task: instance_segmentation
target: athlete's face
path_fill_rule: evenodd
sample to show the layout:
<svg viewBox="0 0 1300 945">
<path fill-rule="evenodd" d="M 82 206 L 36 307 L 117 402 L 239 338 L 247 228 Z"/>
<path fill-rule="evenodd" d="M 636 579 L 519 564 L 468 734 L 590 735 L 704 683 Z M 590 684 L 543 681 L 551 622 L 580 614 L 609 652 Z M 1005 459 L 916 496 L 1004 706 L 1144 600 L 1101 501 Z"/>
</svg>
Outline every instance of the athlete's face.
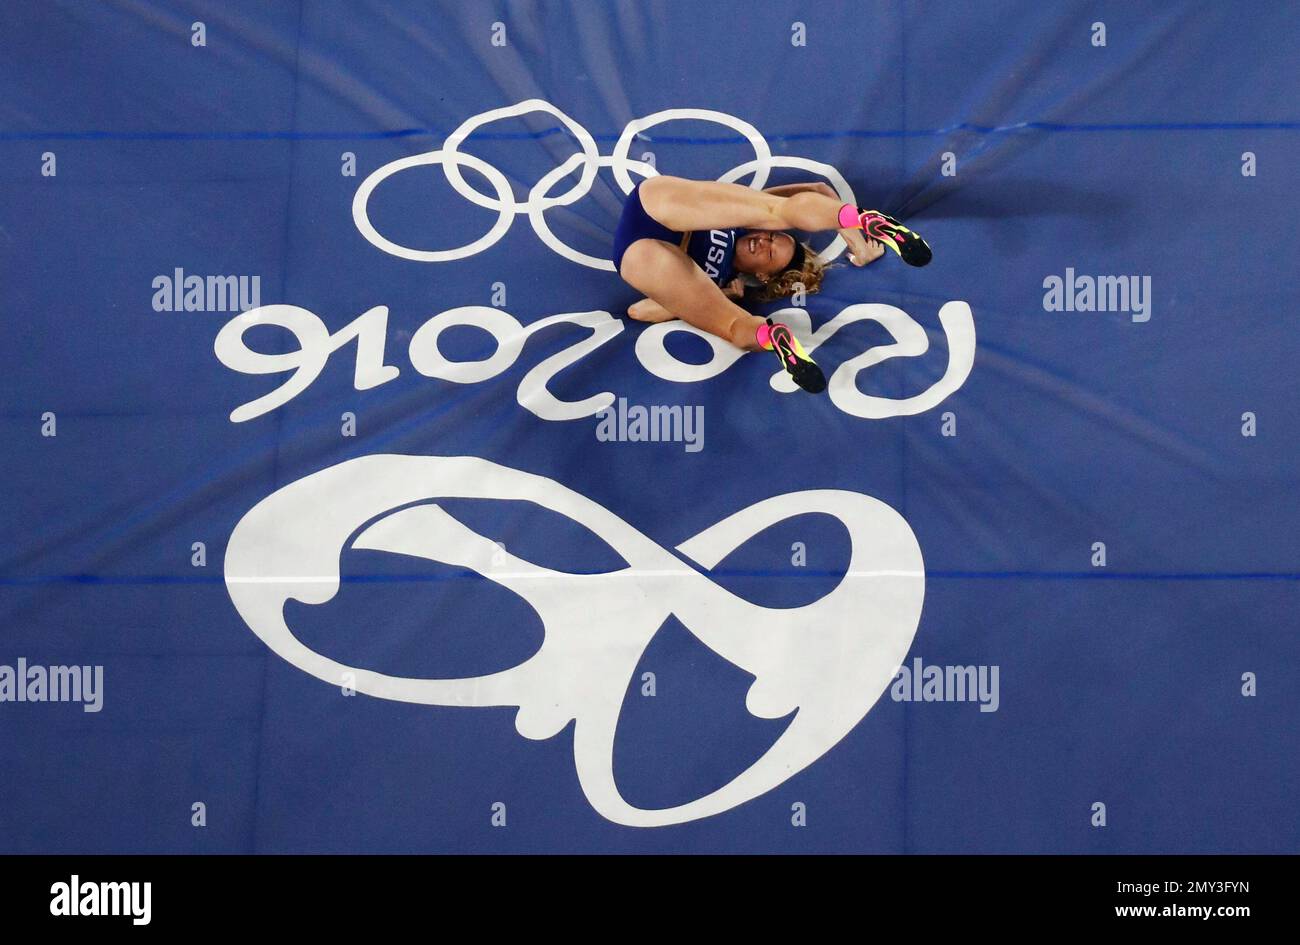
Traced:
<svg viewBox="0 0 1300 945">
<path fill-rule="evenodd" d="M 738 234 L 733 265 L 737 270 L 760 276 L 770 276 L 783 270 L 793 259 L 795 243 L 794 237 L 784 231 L 758 230 L 747 230 Z"/>
</svg>

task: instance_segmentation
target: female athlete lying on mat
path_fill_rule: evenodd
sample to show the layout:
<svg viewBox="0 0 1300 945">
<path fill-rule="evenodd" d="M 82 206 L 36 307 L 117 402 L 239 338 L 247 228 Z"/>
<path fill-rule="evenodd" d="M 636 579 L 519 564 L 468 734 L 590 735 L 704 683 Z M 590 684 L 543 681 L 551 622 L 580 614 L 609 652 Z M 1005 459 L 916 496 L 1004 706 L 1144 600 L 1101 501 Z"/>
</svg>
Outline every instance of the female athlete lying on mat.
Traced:
<svg viewBox="0 0 1300 945">
<path fill-rule="evenodd" d="M 615 235 L 613 260 L 619 275 L 647 298 L 630 306 L 629 317 L 651 323 L 679 318 L 747 350 L 774 350 L 797 385 L 814 393 L 825 389 L 825 375 L 803 350 L 786 325 L 750 314 L 735 301 L 743 298 L 746 274 L 761 282 L 755 301 L 770 301 L 791 295 L 800 283 L 806 292 L 818 292 L 824 272 L 811 249 L 784 230 L 820 231 L 838 229 L 849 245 L 851 262 L 860 267 L 883 255 L 883 242 L 913 266 L 925 266 L 932 256 L 926 242 L 889 215 L 842 203 L 830 186 L 820 183 L 783 185 L 758 191 L 740 184 L 697 181 L 660 175 L 638 183 L 627 198 Z"/>
</svg>

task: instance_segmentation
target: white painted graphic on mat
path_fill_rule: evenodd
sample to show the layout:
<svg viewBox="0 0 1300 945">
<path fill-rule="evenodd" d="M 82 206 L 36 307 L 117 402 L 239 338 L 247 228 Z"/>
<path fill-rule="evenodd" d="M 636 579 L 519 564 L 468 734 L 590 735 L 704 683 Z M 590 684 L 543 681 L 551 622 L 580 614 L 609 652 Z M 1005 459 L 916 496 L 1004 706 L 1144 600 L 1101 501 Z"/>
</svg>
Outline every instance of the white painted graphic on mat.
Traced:
<svg viewBox="0 0 1300 945">
<path fill-rule="evenodd" d="M 727 591 L 602 506 L 551 479 L 474 457 L 433 457 L 380 454 L 349 460 L 284 486 L 251 509 L 234 528 L 225 557 L 227 589 L 239 613 L 255 633 L 282 659 L 324 681 L 384 699 L 438 706 L 517 706 L 516 729 L 526 739 L 550 739 L 574 720 L 574 758 L 582 789 L 595 810 L 612 822 L 645 827 L 683 823 L 723 812 L 770 791 L 823 756 L 861 720 L 884 692 L 911 646 L 925 596 L 922 554 L 910 526 L 895 510 L 875 498 L 843 490 L 816 490 L 777 495 L 743 508 L 676 546 L 676 552 L 706 572 L 755 535 L 790 516 L 816 512 L 832 515 L 844 525 L 852 544 L 845 575 L 835 589 L 801 608 L 771 608 L 755 605 Z M 508 670 L 472 678 L 428 679 L 393 676 L 345 665 L 304 645 L 284 620 L 287 600 L 323 605 L 340 590 L 340 554 L 349 547 L 424 558 L 471 570 L 515 593 L 537 612 L 545 631 L 540 651 Z M 625 802 L 614 780 L 613 753 L 621 706 L 644 649 L 669 616 L 674 616 L 701 642 L 754 678 L 745 705 L 756 718 L 777 719 L 794 714 L 782 736 L 746 770 L 712 793 L 667 809 L 640 809 Z M 528 501 L 569 518 L 603 539 L 628 565 L 609 573 L 573 574 L 546 569 L 514 556 L 454 518 L 435 501 L 456 498 Z"/>
<path fill-rule="evenodd" d="M 600 391 L 578 401 L 561 401 L 547 386 L 553 377 L 622 333 L 625 323 L 602 310 L 546 316 L 525 326 L 505 310 L 482 306 L 461 306 L 432 315 L 410 338 L 407 355 L 420 375 L 461 384 L 484 383 L 512 369 L 533 334 L 562 322 L 591 332 L 528 370 L 517 384 L 517 404 L 543 420 L 564 421 L 595 416 L 616 401 L 613 391 Z M 278 388 L 236 408 L 230 415 L 231 422 L 243 422 L 274 410 L 304 391 L 321 373 L 336 351 L 354 352 L 354 389 L 368 390 L 398 378 L 400 368 L 387 364 L 387 307 L 377 305 L 332 334 L 318 315 L 298 306 L 268 305 L 235 317 L 220 330 L 213 346 L 217 357 L 227 367 L 245 374 L 290 374 Z M 848 415 L 871 419 L 911 415 L 931 409 L 963 385 L 972 368 L 975 350 L 975 329 L 970 307 L 963 301 L 949 301 L 939 310 L 939 322 L 948 341 L 948 366 L 943 376 L 923 392 L 903 399 L 867 395 L 858 388 L 858 375 L 886 359 L 924 356 L 931 344 L 926 329 L 906 312 L 889 304 L 861 303 L 847 306 L 813 332 L 808 311 L 791 307 L 774 314 L 789 325 L 811 354 L 848 324 L 869 319 L 888 330 L 894 343 L 877 345 L 838 364 L 829 379 L 828 394 L 833 404 Z M 664 380 L 683 383 L 703 382 L 726 371 L 747 352 L 679 320 L 647 326 L 636 339 L 635 356 L 645 370 Z M 496 350 L 482 361 L 455 361 L 444 356 L 438 338 L 446 329 L 468 324 L 492 336 Z M 296 349 L 267 355 L 245 343 L 245 333 L 258 326 L 277 326 L 294 335 Z M 669 351 L 664 339 L 677 330 L 700 337 L 712 351 L 705 363 L 686 362 Z M 778 368 L 768 381 L 773 389 L 786 394 L 798 390 L 786 372 Z"/>
<path fill-rule="evenodd" d="M 658 173 L 653 166 L 627 157 L 634 136 L 664 122 L 689 119 L 716 122 L 741 134 L 752 145 L 756 157 L 725 172 L 718 180 L 732 183 L 751 173 L 750 187 L 762 189 L 773 167 L 795 168 L 826 178 L 845 202 L 857 204 L 852 189 L 834 166 L 798 156 L 773 155 L 764 137 L 749 123 L 722 112 L 688 107 L 665 110 L 628 122 L 610 156 L 599 155 L 593 136 L 572 118 L 546 101 L 535 99 L 474 115 L 448 136 L 442 148 L 390 162 L 370 174 L 356 189 L 352 209 L 354 223 L 367 240 L 385 252 L 414 261 L 444 262 L 471 257 L 493 246 L 507 232 L 517 214 L 526 213 L 540 241 L 565 259 L 613 273 L 613 262 L 581 253 L 559 240 L 544 220 L 547 209 L 572 204 L 588 193 L 599 167 L 609 167 L 625 193 L 633 188 L 630 171 L 647 178 Z M 408 356 L 413 369 L 425 376 L 463 385 L 488 381 L 511 369 L 534 333 L 561 322 L 591 330 L 568 348 L 534 366 L 519 382 L 516 398 L 521 406 L 545 421 L 566 421 L 594 416 L 616 401 L 616 393 L 605 389 L 574 403 L 556 398 L 546 385 L 554 375 L 623 332 L 625 322 L 602 310 L 552 314 L 525 326 L 504 309 L 474 305 L 445 310 L 430 317 L 409 340 Z M 329 359 L 355 339 L 354 389 L 369 390 L 398 378 L 401 369 L 388 363 L 388 306 L 376 305 L 332 333 L 318 314 L 297 306 L 279 304 L 257 307 L 231 319 L 215 338 L 215 354 L 226 367 L 245 374 L 289 374 L 279 387 L 232 410 L 231 422 L 245 422 L 284 405 L 319 377 Z M 847 325 L 869 319 L 889 331 L 893 343 L 874 346 L 837 364 L 828 382 L 828 397 L 838 409 L 856 418 L 877 419 L 917 414 L 933 408 L 962 386 L 971 372 L 976 348 L 975 323 L 968 303 L 951 299 L 937 313 L 947 343 L 948 365 L 941 379 L 913 397 L 891 398 L 865 394 L 859 388 L 859 374 L 893 357 L 920 357 L 931 349 L 926 329 L 901 308 L 879 303 L 849 304 L 814 332 L 806 309 L 790 307 L 773 314 L 787 323 L 810 355 Z M 369 218 L 369 201 L 378 186 L 396 173 L 432 164 L 441 166 L 451 187 L 470 203 L 499 213 L 489 232 L 463 245 L 444 249 L 417 249 L 399 244 L 379 233 Z M 517 201 L 503 172 L 459 148 L 479 126 L 535 111 L 553 114 L 574 134 L 581 149 L 538 180 L 525 201 Z M 634 353 L 643 368 L 661 379 L 685 384 L 711 379 L 733 366 L 745 352 L 691 325 L 677 321 L 648 326 L 639 334 Z M 446 327 L 470 325 L 492 335 L 496 350 L 481 361 L 452 361 L 441 352 L 437 341 Z M 269 325 L 287 329 L 295 338 L 297 348 L 271 355 L 254 349 L 243 340 L 250 329 Z M 684 361 L 669 351 L 664 341 L 673 331 L 694 334 L 713 350 L 703 365 Z M 463 178 L 461 164 L 483 174 L 497 194 L 479 193 Z M 777 368 L 768 381 L 781 394 L 798 390 L 787 373 Z M 826 264 L 847 248 L 838 235 L 817 256 Z M 552 188 L 581 165 L 579 180 L 561 195 L 551 196 Z"/>
</svg>

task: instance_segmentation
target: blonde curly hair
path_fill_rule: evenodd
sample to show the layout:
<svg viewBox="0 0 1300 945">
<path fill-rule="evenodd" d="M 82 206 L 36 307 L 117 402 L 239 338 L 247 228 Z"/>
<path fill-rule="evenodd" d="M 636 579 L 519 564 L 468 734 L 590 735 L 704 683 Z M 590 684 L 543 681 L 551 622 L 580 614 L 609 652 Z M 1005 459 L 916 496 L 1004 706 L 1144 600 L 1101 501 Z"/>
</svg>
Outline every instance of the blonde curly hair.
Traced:
<svg viewBox="0 0 1300 945">
<path fill-rule="evenodd" d="M 837 268 L 840 264 L 821 264 L 817 258 L 817 252 L 806 243 L 801 242 L 804 252 L 804 262 L 801 269 L 787 269 L 777 274 L 761 285 L 746 290 L 745 299 L 757 302 L 769 302 L 792 296 L 801 284 L 805 293 L 814 294 L 820 291 L 825 274 L 829 269 Z"/>
</svg>

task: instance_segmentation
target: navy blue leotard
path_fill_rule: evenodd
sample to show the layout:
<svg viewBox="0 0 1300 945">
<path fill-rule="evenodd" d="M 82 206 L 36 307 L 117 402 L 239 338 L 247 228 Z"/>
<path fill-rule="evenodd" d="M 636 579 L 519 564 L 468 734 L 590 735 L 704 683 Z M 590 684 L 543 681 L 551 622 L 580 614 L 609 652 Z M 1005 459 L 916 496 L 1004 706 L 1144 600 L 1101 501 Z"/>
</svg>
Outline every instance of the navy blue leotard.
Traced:
<svg viewBox="0 0 1300 945">
<path fill-rule="evenodd" d="M 637 240 L 647 238 L 657 239 L 682 248 L 716 285 L 725 286 L 735 275 L 733 264 L 737 229 L 703 230 L 685 233 L 670 229 L 652 218 L 645 210 L 640 199 L 638 183 L 627 197 L 615 234 L 612 257 L 616 270 L 621 268 L 622 259 L 629 246 Z"/>
</svg>

